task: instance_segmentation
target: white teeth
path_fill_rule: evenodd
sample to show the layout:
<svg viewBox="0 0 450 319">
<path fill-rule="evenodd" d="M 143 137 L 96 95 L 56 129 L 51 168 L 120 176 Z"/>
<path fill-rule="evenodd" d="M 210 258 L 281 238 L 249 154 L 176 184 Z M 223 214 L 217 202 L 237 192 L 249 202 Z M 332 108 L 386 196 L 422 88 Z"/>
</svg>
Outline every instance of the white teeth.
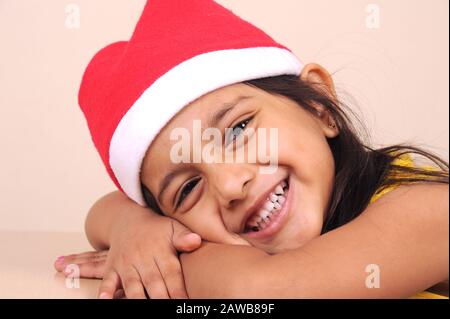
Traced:
<svg viewBox="0 0 450 319">
<path fill-rule="evenodd" d="M 270 212 L 271 211 L 274 209 L 274 205 L 276 204 L 270 201 L 267 201 L 264 206 L 264 209 Z"/>
<path fill-rule="evenodd" d="M 263 220 L 267 218 L 270 214 L 270 212 L 268 210 L 264 209 L 262 209 L 259 213 L 259 215 Z"/>
<path fill-rule="evenodd" d="M 270 194 L 268 199 L 258 213 L 251 217 L 247 223 L 248 228 L 253 228 L 257 227 L 260 231 L 264 229 L 270 224 L 270 217 L 278 214 L 286 200 L 286 198 L 284 195 L 287 190 L 285 192 L 284 188 L 287 187 L 287 182 L 283 181 L 278 185 L 276 186 L 274 192 Z"/>
<path fill-rule="evenodd" d="M 275 189 L 275 194 L 280 195 L 284 194 L 284 193 L 283 189 L 281 185 L 277 185 Z"/>
</svg>

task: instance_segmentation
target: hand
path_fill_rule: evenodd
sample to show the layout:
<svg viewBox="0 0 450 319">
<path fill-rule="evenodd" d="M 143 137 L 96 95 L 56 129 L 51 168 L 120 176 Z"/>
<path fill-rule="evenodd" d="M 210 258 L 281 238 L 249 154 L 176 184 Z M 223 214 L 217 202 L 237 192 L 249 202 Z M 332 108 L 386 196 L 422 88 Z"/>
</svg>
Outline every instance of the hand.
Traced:
<svg viewBox="0 0 450 319">
<path fill-rule="evenodd" d="M 75 264 L 79 266 L 81 278 L 96 278 L 103 279 L 98 294 L 100 298 L 113 298 L 116 292 L 122 287 L 127 298 L 144 298 L 148 296 L 152 298 L 187 298 L 181 266 L 177 252 L 191 252 L 200 247 L 201 241 L 200 236 L 192 232 L 180 223 L 170 218 L 150 214 L 143 216 L 129 218 L 117 223 L 111 238 L 111 246 L 109 251 L 88 252 L 60 257 L 55 263 L 55 269 L 63 273 L 68 264 Z"/>
</svg>

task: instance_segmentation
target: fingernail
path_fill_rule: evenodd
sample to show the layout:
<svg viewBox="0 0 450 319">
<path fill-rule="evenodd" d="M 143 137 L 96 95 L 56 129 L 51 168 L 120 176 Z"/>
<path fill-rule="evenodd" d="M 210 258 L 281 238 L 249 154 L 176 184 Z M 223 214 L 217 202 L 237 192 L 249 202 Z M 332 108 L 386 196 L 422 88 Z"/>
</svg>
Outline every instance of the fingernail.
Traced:
<svg viewBox="0 0 450 319">
<path fill-rule="evenodd" d="M 61 256 L 57 258 L 56 261 L 57 264 L 61 264 L 64 260 L 64 256 Z"/>
<path fill-rule="evenodd" d="M 103 292 L 99 295 L 99 299 L 109 299 L 108 293 L 104 292 Z"/>
</svg>

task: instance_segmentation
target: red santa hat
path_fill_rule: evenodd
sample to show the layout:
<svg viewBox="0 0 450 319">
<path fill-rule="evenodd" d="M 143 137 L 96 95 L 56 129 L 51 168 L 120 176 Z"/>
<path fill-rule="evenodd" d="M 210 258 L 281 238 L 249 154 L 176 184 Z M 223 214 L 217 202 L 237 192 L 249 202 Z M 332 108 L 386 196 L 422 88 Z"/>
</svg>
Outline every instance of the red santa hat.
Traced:
<svg viewBox="0 0 450 319">
<path fill-rule="evenodd" d="M 130 40 L 113 43 L 100 50 L 91 60 L 83 76 L 78 98 L 80 106 L 86 118 L 93 141 L 110 176 L 119 189 L 140 205 L 146 206 L 141 190 L 140 172 L 143 159 L 151 143 L 164 126 L 183 108 L 203 95 L 225 86 L 254 79 L 287 74 L 299 75 L 304 64 L 287 48 L 276 42 L 264 32 L 212 0 L 149 0 L 146 5 Z"/>
</svg>

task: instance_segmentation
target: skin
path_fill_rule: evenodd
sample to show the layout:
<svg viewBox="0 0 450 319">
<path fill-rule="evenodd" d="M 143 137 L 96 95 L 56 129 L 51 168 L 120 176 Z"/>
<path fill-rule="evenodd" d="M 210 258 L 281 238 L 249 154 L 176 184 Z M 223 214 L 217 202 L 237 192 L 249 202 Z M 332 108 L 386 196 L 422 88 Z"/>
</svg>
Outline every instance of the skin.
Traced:
<svg viewBox="0 0 450 319">
<path fill-rule="evenodd" d="M 337 137 L 338 129 L 330 127 L 334 120 L 318 106 L 317 109 L 321 116 L 314 116 L 287 98 L 273 95 L 245 84 L 235 84 L 215 91 L 200 98 L 181 111 L 162 131 L 150 148 L 142 166 L 142 180 L 155 196 L 159 191 L 159 182 L 171 171 L 182 167 L 187 169 L 175 177 L 159 203 L 166 215 L 177 220 L 198 234 L 205 240 L 218 243 L 241 244 L 249 244 L 270 253 L 276 253 L 300 247 L 313 238 L 319 236 L 330 199 L 334 181 L 334 160 L 326 139 Z M 192 134 L 194 120 L 201 120 L 203 126 L 220 104 L 228 102 L 241 95 L 252 97 L 235 106 L 222 120 L 217 127 L 224 133 L 225 128 L 232 128 L 247 117 L 254 116 L 248 126 L 256 130 L 260 128 L 278 128 L 278 170 L 273 174 L 262 174 L 259 168 L 265 164 L 259 163 L 191 163 L 173 164 L 170 157 L 170 151 L 176 142 L 170 140 L 170 133 L 177 128 L 185 128 Z M 290 188 L 293 192 L 293 204 L 284 227 L 272 238 L 256 239 L 243 232 L 242 226 L 248 217 L 248 209 L 264 194 L 271 190 L 286 177 L 290 177 Z M 302 73 L 303 80 L 325 84 L 333 94 L 332 80 L 326 70 L 316 64 L 309 64 Z M 202 178 L 177 210 L 172 201 L 182 186 L 198 177 Z"/>
<path fill-rule="evenodd" d="M 207 243 L 191 254 L 183 254 L 181 258 L 188 292 L 191 298 L 353 298 L 407 298 L 440 282 L 448 288 L 448 185 L 413 185 L 400 187 L 384 196 L 372 205 L 353 221 L 324 235 L 313 239 L 300 248 L 274 255 L 270 255 L 253 247 Z M 380 287 L 371 289 L 366 286 L 366 280 L 369 275 L 365 267 L 374 264 L 378 266 L 380 278 Z"/>
<path fill-rule="evenodd" d="M 121 294 L 120 289 L 129 299 L 146 298 L 146 294 L 151 298 L 186 298 L 185 285 L 177 252 L 186 252 L 191 251 L 199 247 L 201 241 L 200 237 L 175 220 L 158 215 L 132 201 L 121 192 L 117 191 L 104 196 L 97 201 L 90 210 L 86 219 L 85 227 L 87 238 L 93 247 L 99 251 L 61 256 L 55 261 L 54 266 L 57 271 L 69 275 L 65 270 L 67 265 L 74 264 L 78 265 L 80 277 L 102 279 L 98 293 L 98 297 L 108 299 Z"/>
<path fill-rule="evenodd" d="M 187 170 L 173 180 L 160 204 L 169 220 L 179 222 L 203 238 L 202 246 L 193 253 L 183 253 L 180 258 L 188 294 L 190 298 L 231 297 L 255 298 L 288 297 L 358 297 L 362 298 L 407 297 L 441 282 L 448 286 L 448 185 L 426 184 L 400 187 L 371 204 L 355 221 L 319 237 L 329 202 L 334 180 L 334 162 L 326 140 L 337 136 L 340 132 L 331 126 L 333 119 L 317 105 L 318 116 L 313 116 L 291 101 L 242 84 L 236 84 L 212 92 L 191 103 L 166 126 L 149 149 L 142 168 L 142 181 L 154 194 L 158 194 L 158 185 L 162 178 L 174 168 L 168 155 L 174 142 L 169 140 L 172 128 L 183 127 L 191 131 L 193 119 L 201 119 L 205 124 L 208 113 L 220 104 L 243 94 L 253 96 L 235 107 L 224 119 L 219 128 L 232 127 L 250 115 L 256 115 L 248 127 L 277 127 L 279 131 L 279 170 L 273 175 L 262 175 L 258 169 L 262 163 L 211 164 L 201 163 L 184 165 Z M 286 177 L 290 176 L 290 190 L 293 202 L 282 228 L 272 237 L 264 240 L 252 238 L 242 232 L 242 225 L 246 218 L 248 209 L 261 196 Z M 93 210 L 87 233 L 95 248 L 106 249 L 119 232 L 124 239 L 139 229 L 145 234 L 168 227 L 150 228 L 155 223 L 149 221 L 147 231 L 143 231 L 145 222 L 140 218 L 126 231 L 121 231 L 123 224 L 104 226 L 112 212 L 120 215 L 118 206 L 127 211 L 123 218 L 111 218 L 111 225 L 122 219 L 132 220 L 134 215 L 144 214 L 143 209 L 116 194 Z M 139 274 L 123 275 L 118 270 L 106 274 L 103 285 L 111 295 L 118 286 L 118 277 L 129 283 L 127 297 L 143 297 L 143 287 L 138 282 Z M 335 98 L 333 82 L 327 71 L 316 64 L 310 64 L 302 71 L 301 78 L 326 88 L 331 97 Z M 202 178 L 178 210 L 173 210 L 172 199 L 179 188 L 195 176 Z M 364 283 L 368 274 L 364 268 L 370 264 L 377 264 L 381 271 L 381 288 L 368 290 Z M 168 292 L 154 293 L 162 290 L 161 280 L 153 276 L 144 276 L 144 287 L 158 297 L 167 297 Z M 99 262 L 97 268 L 88 260 L 85 270 L 97 269 L 99 278 L 103 273 Z M 164 242 L 158 251 L 150 252 L 155 256 L 174 243 Z M 141 245 L 143 251 L 156 245 Z M 138 244 L 142 239 L 136 238 L 134 243 L 127 246 Z M 84 255 L 76 258 L 92 260 Z M 156 286 L 150 287 L 152 280 L 157 282 Z"/>
<path fill-rule="evenodd" d="M 174 141 L 170 141 L 170 132 L 179 126 L 192 131 L 192 121 L 200 118 L 204 124 L 216 105 L 229 101 L 240 95 L 248 95 L 253 97 L 238 105 L 223 120 L 217 128 L 232 127 L 250 115 L 255 117 L 247 126 L 255 128 L 277 127 L 279 131 L 279 170 L 273 175 L 261 175 L 258 170 L 260 164 L 242 163 L 237 164 L 207 163 L 182 164 L 187 170 L 175 177 L 159 203 L 166 215 L 178 220 L 206 240 L 217 244 L 206 244 L 194 253 L 181 256 L 190 297 L 209 297 L 213 296 L 232 297 L 322 297 L 330 295 L 352 297 L 406 297 L 448 279 L 448 185 L 426 185 L 401 187 L 370 207 L 353 222 L 323 236 L 319 236 L 331 196 L 334 179 L 334 160 L 326 140 L 338 136 L 338 129 L 331 127 L 333 119 L 317 105 L 318 116 L 313 115 L 286 98 L 272 95 L 258 89 L 237 83 L 201 97 L 183 110 L 162 131 L 148 152 L 143 164 L 142 181 L 154 194 L 158 194 L 158 184 L 165 174 L 176 168 L 169 156 Z M 292 205 L 281 230 L 269 238 L 257 239 L 248 237 L 241 227 L 248 217 L 246 211 L 264 194 L 287 176 L 290 178 L 290 189 L 293 193 Z M 301 79 L 326 87 L 329 94 L 336 99 L 333 83 L 328 72 L 317 64 L 309 64 L 302 72 Z M 383 276 L 391 281 L 381 289 L 369 290 L 364 285 L 367 274 L 362 270 L 374 262 L 384 269 Z M 176 208 L 172 203 L 181 187 L 194 178 L 201 178 L 180 207 Z M 220 243 L 250 244 L 250 247 L 229 246 L 219 247 Z M 415 250 L 404 250 L 406 238 L 410 241 Z M 334 281 L 329 290 L 322 289 Z M 402 258 L 394 267 L 392 261 Z M 430 254 L 429 247 L 437 249 Z M 322 276 L 311 276 L 313 272 Z M 433 215 L 427 212 L 433 208 Z M 406 276 L 398 276 L 401 271 Z M 287 287 L 281 283 L 291 283 Z"/>
</svg>

